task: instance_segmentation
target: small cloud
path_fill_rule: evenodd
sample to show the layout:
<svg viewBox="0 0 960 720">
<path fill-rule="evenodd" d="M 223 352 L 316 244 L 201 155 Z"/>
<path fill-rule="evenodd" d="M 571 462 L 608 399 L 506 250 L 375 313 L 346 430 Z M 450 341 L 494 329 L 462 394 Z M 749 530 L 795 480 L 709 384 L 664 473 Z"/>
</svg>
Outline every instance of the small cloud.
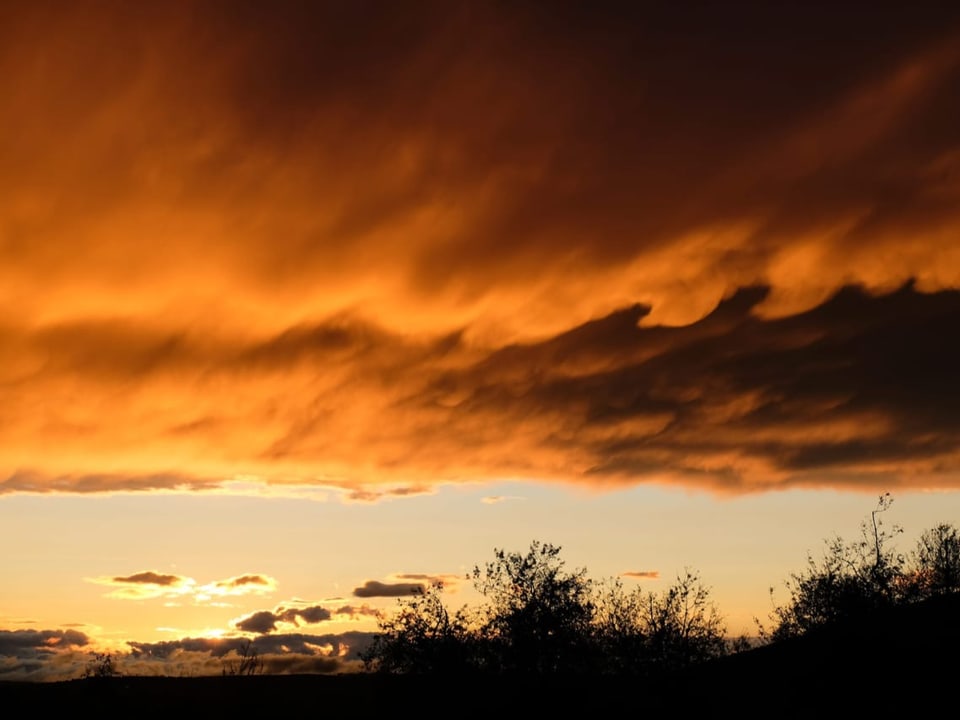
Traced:
<svg viewBox="0 0 960 720">
<path fill-rule="evenodd" d="M 521 496 L 507 495 L 493 495 L 481 498 L 481 502 L 485 504 L 496 504 L 512 500 L 521 500 L 526 499 Z"/>
<path fill-rule="evenodd" d="M 117 599 L 140 600 L 159 598 L 173 598 L 191 593 L 197 582 L 191 578 L 182 576 L 158 573 L 153 571 L 143 571 L 125 576 L 112 576 L 93 578 L 86 578 L 88 582 L 109 586 L 115 588 L 112 592 L 108 593 L 106 597 Z"/>
<path fill-rule="evenodd" d="M 265 634 L 276 630 L 276 625 L 278 618 L 273 612 L 266 611 L 259 611 L 238 620 L 233 623 L 236 628 L 242 631 L 260 634 Z"/>
<path fill-rule="evenodd" d="M 328 609 L 319 605 L 312 606 L 299 608 L 279 606 L 272 611 L 265 610 L 237 619 L 232 623 L 235 628 L 244 632 L 266 634 L 277 630 L 279 623 L 284 623 L 299 627 L 301 623 L 311 625 L 331 620 L 333 613 Z"/>
<path fill-rule="evenodd" d="M 246 585 L 269 585 L 271 580 L 261 575 L 249 574 L 217 582 L 217 586 L 230 587 L 238 587 Z"/>
<path fill-rule="evenodd" d="M 260 574 L 246 574 L 229 578 L 204 585 L 199 591 L 205 594 L 213 596 L 237 596 L 251 594 L 266 594 L 274 591 L 277 586 L 277 582 L 274 578 Z"/>
<path fill-rule="evenodd" d="M 378 618 L 382 616 L 382 611 L 364 604 L 358 607 L 357 606 L 345 605 L 332 612 L 337 616 L 347 616 L 353 621 L 365 616 Z"/>
<path fill-rule="evenodd" d="M 423 594 L 426 586 L 422 583 L 383 583 L 378 581 L 368 580 L 364 585 L 353 590 L 353 595 L 357 597 L 367 598 L 376 597 L 399 597 Z"/>
<path fill-rule="evenodd" d="M 660 578 L 660 571 L 626 571 L 619 574 L 620 577 L 636 579 L 641 579 L 656 580 Z"/>
<path fill-rule="evenodd" d="M 428 585 L 434 585 L 439 584 L 443 586 L 445 590 L 455 593 L 459 585 L 465 579 L 461 575 L 445 573 L 447 574 L 406 573 L 392 575 L 392 577 L 398 580 L 417 581 L 422 581 Z"/>
<path fill-rule="evenodd" d="M 181 585 L 186 579 L 176 575 L 168 574 L 161 574 L 150 571 L 146 571 L 123 577 L 114 577 L 112 582 L 119 583 L 146 584 L 162 586 Z"/>
</svg>

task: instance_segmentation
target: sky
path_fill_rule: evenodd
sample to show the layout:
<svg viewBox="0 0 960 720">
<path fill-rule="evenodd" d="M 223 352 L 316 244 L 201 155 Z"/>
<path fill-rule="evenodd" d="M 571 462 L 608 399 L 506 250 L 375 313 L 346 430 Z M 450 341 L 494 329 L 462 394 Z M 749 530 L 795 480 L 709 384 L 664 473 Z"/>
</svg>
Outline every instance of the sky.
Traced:
<svg viewBox="0 0 960 720">
<path fill-rule="evenodd" d="M 906 549 L 922 530 L 960 517 L 960 8 L 950 3 L 344 1 L 34 2 L 0 4 L 0 574 L 0 679 L 76 678 L 93 652 L 115 652 L 126 672 L 219 675 L 230 651 L 253 638 L 275 672 L 350 671 L 379 619 L 418 587 L 442 580 L 452 604 L 474 601 L 465 574 L 501 548 L 523 552 L 534 539 L 559 545 L 568 565 L 658 592 L 687 567 L 698 570 L 735 636 L 770 611 L 770 594 L 835 532 L 850 538 L 886 491 Z"/>
</svg>

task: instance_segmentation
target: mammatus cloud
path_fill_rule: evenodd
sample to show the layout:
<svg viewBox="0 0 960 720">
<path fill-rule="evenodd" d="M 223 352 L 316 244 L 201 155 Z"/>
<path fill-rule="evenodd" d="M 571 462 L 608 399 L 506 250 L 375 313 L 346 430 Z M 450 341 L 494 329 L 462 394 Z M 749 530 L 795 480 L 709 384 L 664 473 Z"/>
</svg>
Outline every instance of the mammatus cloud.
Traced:
<svg viewBox="0 0 960 720">
<path fill-rule="evenodd" d="M 126 576 L 87 578 L 88 582 L 114 587 L 107 597 L 118 599 L 134 600 L 187 598 L 199 603 L 203 603 L 234 596 L 269 594 L 276 590 L 277 580 L 263 574 L 248 574 L 201 584 L 192 578 L 178 575 L 158 573 L 154 571 L 143 571 Z"/>
<path fill-rule="evenodd" d="M 656 580 L 660 578 L 660 571 L 626 571 L 619 574 L 620 577 L 635 579 L 645 579 Z"/>
<path fill-rule="evenodd" d="M 808 486 L 909 488 L 960 487 L 956 406 L 960 271 L 960 100 L 960 6 L 921 2 L 918 12 L 815 4 L 636 5 L 613 12 L 562 0 L 542 6 L 424 1 L 393 8 L 300 3 L 287 6 L 73 3 L 54 12 L 37 2 L 8 9 L 0 26 L 0 129 L 0 376 L 9 423 L 0 424 L 0 493 L 223 492 L 233 477 L 256 478 L 266 489 L 331 489 L 356 502 L 430 492 L 439 484 L 512 478 L 585 483 L 598 488 L 657 481 L 729 494 Z"/>
<path fill-rule="evenodd" d="M 426 587 L 425 583 L 409 583 L 405 582 L 395 583 L 385 583 L 368 579 L 362 586 L 353 589 L 353 596 L 362 598 L 385 597 L 401 597 L 424 594 Z"/>
</svg>

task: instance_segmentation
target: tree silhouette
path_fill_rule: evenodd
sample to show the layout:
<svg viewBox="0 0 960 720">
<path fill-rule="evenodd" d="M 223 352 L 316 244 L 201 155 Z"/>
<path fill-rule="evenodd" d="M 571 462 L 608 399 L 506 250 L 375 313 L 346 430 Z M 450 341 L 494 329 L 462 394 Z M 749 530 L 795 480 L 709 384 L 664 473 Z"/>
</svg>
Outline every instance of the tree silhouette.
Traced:
<svg viewBox="0 0 960 720">
<path fill-rule="evenodd" d="M 660 593 L 644 592 L 639 588 L 627 594 L 618 580 L 603 590 L 598 601 L 595 631 L 605 671 L 635 674 L 676 669 L 724 655 L 728 649 L 725 637 L 726 629 L 719 611 L 710 599 L 710 591 L 701 581 L 698 572 L 688 569 L 669 587 Z"/>
<path fill-rule="evenodd" d="M 589 639 L 595 609 L 591 581 L 583 568 L 568 572 L 559 556 L 561 547 L 534 541 L 526 553 L 508 553 L 501 549 L 495 550 L 495 559 L 483 568 L 475 567 L 472 574 L 476 588 L 487 600 L 483 610 L 482 638 L 488 651 L 487 664 L 494 670 L 540 674 L 581 670 L 588 663 Z"/>
<path fill-rule="evenodd" d="M 675 583 L 661 594 L 648 593 L 641 606 L 642 619 L 647 635 L 647 642 L 652 662 L 665 669 L 673 669 L 690 665 L 723 655 L 726 651 L 725 626 L 719 612 L 709 598 L 709 589 L 702 584 L 698 573 L 688 569 L 682 575 L 678 576 Z"/>
</svg>

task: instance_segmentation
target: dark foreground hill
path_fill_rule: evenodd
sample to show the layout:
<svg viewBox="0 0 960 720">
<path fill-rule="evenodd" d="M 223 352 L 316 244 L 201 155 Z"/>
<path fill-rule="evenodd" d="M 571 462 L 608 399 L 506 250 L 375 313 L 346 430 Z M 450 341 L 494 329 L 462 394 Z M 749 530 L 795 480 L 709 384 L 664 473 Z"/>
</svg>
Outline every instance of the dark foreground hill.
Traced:
<svg viewBox="0 0 960 720">
<path fill-rule="evenodd" d="M 52 683 L 0 683 L 0 702 L 5 716 L 12 717 L 48 710 L 88 713 L 100 718 L 125 716 L 252 717 L 264 714 L 273 718 L 310 716 L 397 717 L 458 715 L 485 717 L 552 714 L 596 718 L 666 713 L 679 718 L 713 715 L 748 717 L 889 717 L 900 713 L 909 718 L 935 712 L 949 718 L 960 714 L 960 597 L 947 597 L 901 608 L 835 629 L 733 655 L 674 675 L 647 678 L 586 676 L 536 678 L 520 677 L 377 676 L 373 675 L 170 678 L 123 677 Z"/>
</svg>

